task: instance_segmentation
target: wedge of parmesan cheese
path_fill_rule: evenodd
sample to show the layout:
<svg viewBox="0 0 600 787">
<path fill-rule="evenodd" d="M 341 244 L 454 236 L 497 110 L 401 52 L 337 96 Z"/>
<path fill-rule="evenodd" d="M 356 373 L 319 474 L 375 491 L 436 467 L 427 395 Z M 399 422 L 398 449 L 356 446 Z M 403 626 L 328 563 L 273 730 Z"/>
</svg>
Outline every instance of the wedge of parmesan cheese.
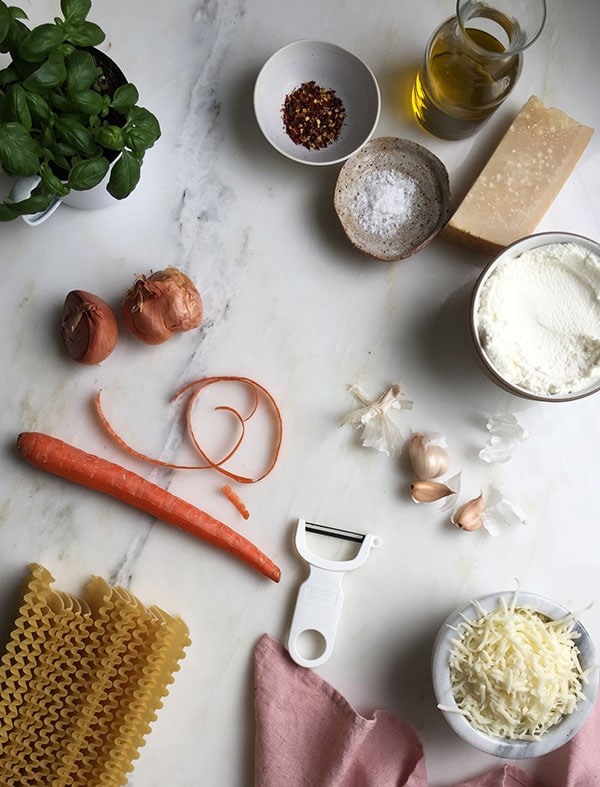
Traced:
<svg viewBox="0 0 600 787">
<path fill-rule="evenodd" d="M 559 109 L 546 107 L 537 97 L 532 96 L 519 112 L 482 171 L 443 231 L 443 236 L 488 251 L 496 251 L 533 232 L 570 175 L 590 140 L 594 130 L 577 122 Z"/>
<path fill-rule="evenodd" d="M 571 617 L 550 621 L 529 606 L 516 606 L 516 599 L 509 606 L 502 598 L 499 608 L 486 613 L 479 607 L 480 616 L 473 621 L 461 623 L 462 632 L 460 638 L 454 640 L 450 658 L 450 673 L 453 692 L 458 709 L 475 728 L 495 737 L 512 740 L 538 740 L 565 716 L 573 712 L 578 702 L 586 699 L 581 688 L 587 677 L 582 671 L 575 642 L 574 621 Z"/>
</svg>

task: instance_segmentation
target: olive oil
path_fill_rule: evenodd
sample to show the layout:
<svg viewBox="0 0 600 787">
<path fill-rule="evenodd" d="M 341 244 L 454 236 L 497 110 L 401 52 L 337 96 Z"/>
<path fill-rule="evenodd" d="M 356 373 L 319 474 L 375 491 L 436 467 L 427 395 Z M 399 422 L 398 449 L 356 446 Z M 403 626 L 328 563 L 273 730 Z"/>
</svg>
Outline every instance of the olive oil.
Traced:
<svg viewBox="0 0 600 787">
<path fill-rule="evenodd" d="M 457 139 L 470 135 L 487 119 L 507 96 L 517 80 L 520 72 L 522 59 L 521 53 L 504 46 L 498 38 L 485 30 L 473 27 L 462 28 L 454 17 L 449 20 L 434 34 L 426 52 L 424 65 L 417 75 L 413 89 L 412 100 L 413 111 L 418 121 L 429 131 L 437 136 L 450 139 Z M 513 23 L 505 17 L 498 17 L 493 20 L 501 26 L 511 41 L 515 32 Z"/>
</svg>

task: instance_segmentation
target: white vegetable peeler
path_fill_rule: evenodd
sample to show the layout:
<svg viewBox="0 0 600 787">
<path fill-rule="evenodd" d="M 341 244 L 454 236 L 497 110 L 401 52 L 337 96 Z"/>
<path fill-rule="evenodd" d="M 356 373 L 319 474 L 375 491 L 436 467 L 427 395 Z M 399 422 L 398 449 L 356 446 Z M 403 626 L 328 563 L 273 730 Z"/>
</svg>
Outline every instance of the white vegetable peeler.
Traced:
<svg viewBox="0 0 600 787">
<path fill-rule="evenodd" d="M 360 533 L 308 522 L 300 518 L 297 523 L 295 538 L 295 545 L 299 555 L 309 564 L 309 577 L 300 585 L 288 639 L 288 650 L 294 662 L 304 667 L 317 667 L 324 663 L 331 655 L 339 622 L 344 597 L 341 585 L 345 573 L 358 568 L 366 562 L 372 548 L 379 547 L 382 543 L 382 539 L 372 534 Z M 316 533 L 354 542 L 360 545 L 358 551 L 354 557 L 348 560 L 332 560 L 320 557 L 309 551 L 306 545 L 306 532 Z M 303 635 L 317 636 L 324 646 L 323 650 L 312 659 L 299 653 L 299 638 Z"/>
</svg>

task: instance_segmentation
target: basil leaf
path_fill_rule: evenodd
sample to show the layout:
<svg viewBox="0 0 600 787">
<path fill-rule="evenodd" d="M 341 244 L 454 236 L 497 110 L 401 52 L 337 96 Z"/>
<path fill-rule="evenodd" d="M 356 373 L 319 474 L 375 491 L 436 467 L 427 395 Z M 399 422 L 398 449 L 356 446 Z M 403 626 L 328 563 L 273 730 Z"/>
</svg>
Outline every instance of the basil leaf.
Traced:
<svg viewBox="0 0 600 787">
<path fill-rule="evenodd" d="M 92 155 L 96 149 L 95 141 L 92 135 L 83 124 L 71 117 L 56 118 L 54 126 L 57 135 L 57 139 L 61 139 L 81 151 L 88 155 Z"/>
<path fill-rule="evenodd" d="M 29 29 L 26 25 L 19 21 L 16 17 L 12 16 L 8 33 L 0 48 L 0 51 L 6 52 L 17 53 L 19 49 L 20 44 L 29 33 Z"/>
<path fill-rule="evenodd" d="M 0 203 L 0 222 L 4 222 L 14 220 L 19 215 L 15 212 L 12 212 L 9 205 Z"/>
<path fill-rule="evenodd" d="M 57 86 L 63 83 L 66 78 L 66 69 L 64 59 L 60 54 L 53 52 L 44 63 L 25 79 L 23 83 L 24 87 L 35 90 L 37 88 L 48 88 Z"/>
<path fill-rule="evenodd" d="M 61 0 L 61 10 L 66 21 L 74 21 L 79 22 L 85 20 L 91 8 L 91 0 Z"/>
<path fill-rule="evenodd" d="M 53 200 L 53 195 L 44 195 L 40 194 L 31 196 L 19 202 L 5 202 L 5 205 L 13 212 L 14 216 L 23 215 L 34 214 L 45 210 L 49 207 Z"/>
<path fill-rule="evenodd" d="M 52 111 L 47 101 L 37 93 L 29 91 L 24 91 L 25 93 L 26 99 L 31 115 L 41 120 L 46 121 L 51 117 Z"/>
<path fill-rule="evenodd" d="M 0 42 L 4 41 L 4 40 L 8 34 L 10 27 L 10 15 L 7 7 L 4 2 L 0 2 Z"/>
<path fill-rule="evenodd" d="M 102 157 L 95 157 L 83 161 L 77 162 L 73 167 L 69 175 L 68 184 L 71 188 L 78 190 L 86 190 L 92 188 L 100 183 L 106 175 L 109 168 L 109 164 L 108 160 Z"/>
<path fill-rule="evenodd" d="M 54 153 L 62 158 L 75 156 L 78 152 L 77 148 L 64 142 L 58 142 L 56 140 L 52 146 Z"/>
<path fill-rule="evenodd" d="M 88 21 L 84 21 L 73 25 L 69 24 L 65 26 L 65 39 L 77 46 L 85 47 L 96 46 L 104 41 L 105 35 L 101 28 L 96 24 Z"/>
<path fill-rule="evenodd" d="M 56 140 L 51 125 L 47 125 L 45 124 L 42 131 L 39 141 L 43 148 L 52 150 L 56 144 Z"/>
<path fill-rule="evenodd" d="M 111 108 L 120 113 L 125 114 L 133 108 L 139 99 L 139 94 L 135 86 L 129 83 L 118 87 L 115 92 L 110 103 Z"/>
<path fill-rule="evenodd" d="M 43 165 L 40 172 L 41 180 L 46 193 L 54 194 L 60 197 L 64 197 L 70 192 L 70 188 L 58 177 L 54 174 L 48 165 Z"/>
<path fill-rule="evenodd" d="M 39 163 L 37 146 L 25 128 L 18 122 L 0 123 L 0 158 L 5 169 L 15 176 L 32 176 L 38 172 Z"/>
<path fill-rule="evenodd" d="M 87 90 L 91 87 L 95 80 L 98 72 L 93 59 L 90 53 L 79 50 L 74 50 L 72 54 L 66 59 L 67 79 L 67 92 L 69 93 Z"/>
<path fill-rule="evenodd" d="M 9 6 L 8 8 L 11 19 L 28 19 L 28 16 L 24 10 L 18 7 L 14 6 Z"/>
<path fill-rule="evenodd" d="M 140 177 L 140 164 L 137 158 L 130 152 L 125 150 L 113 166 L 107 188 L 110 194 L 117 199 L 124 199 L 132 192 L 139 181 Z"/>
<path fill-rule="evenodd" d="M 16 69 L 12 65 L 0 70 L 0 87 L 14 81 L 18 79 L 18 73 Z"/>
<path fill-rule="evenodd" d="M 104 108 L 104 103 L 101 96 L 96 92 L 92 90 L 85 90 L 69 96 L 69 101 L 72 106 L 79 111 L 84 113 L 89 116 L 93 116 L 100 114 Z M 91 121 L 90 117 L 90 125 L 92 125 Z"/>
<path fill-rule="evenodd" d="M 39 62 L 44 60 L 49 54 L 53 50 L 63 41 L 63 31 L 59 26 L 52 24 L 42 24 L 37 27 L 32 29 L 22 41 L 19 47 L 19 56 L 24 60 L 31 62 Z"/>
<path fill-rule="evenodd" d="M 142 154 L 146 149 L 150 148 L 161 135 L 161 130 L 158 121 L 154 115 L 147 110 L 141 107 L 134 107 L 129 112 L 127 116 L 128 120 L 125 130 L 126 142 L 136 154 Z"/>
<path fill-rule="evenodd" d="M 100 128 L 97 138 L 98 143 L 104 147 L 113 150 L 122 150 L 125 144 L 123 132 L 120 127 L 112 125 L 108 125 Z"/>
<path fill-rule="evenodd" d="M 62 113 L 67 111 L 69 106 L 68 100 L 57 92 L 51 92 L 48 97 L 51 106 L 59 112 Z"/>
<path fill-rule="evenodd" d="M 7 92 L 2 114 L 3 118 L 8 121 L 15 121 L 21 124 L 28 132 L 31 131 L 32 125 L 31 115 L 28 104 L 26 92 L 22 86 L 18 84 L 12 84 Z"/>
</svg>

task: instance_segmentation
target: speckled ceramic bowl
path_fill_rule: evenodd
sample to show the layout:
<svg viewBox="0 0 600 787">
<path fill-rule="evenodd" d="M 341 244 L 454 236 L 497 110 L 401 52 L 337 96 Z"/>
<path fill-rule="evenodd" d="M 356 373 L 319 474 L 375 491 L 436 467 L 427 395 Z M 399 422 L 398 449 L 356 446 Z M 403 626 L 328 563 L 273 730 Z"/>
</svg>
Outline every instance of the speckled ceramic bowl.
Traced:
<svg viewBox="0 0 600 787">
<path fill-rule="evenodd" d="M 491 755 L 509 759 L 531 758 L 543 755 L 558 748 L 567 742 L 580 730 L 593 708 L 598 691 L 599 673 L 595 668 L 582 688 L 586 699 L 580 701 L 574 711 L 549 730 L 537 741 L 508 740 L 490 736 L 473 727 L 462 714 L 454 711 L 442 711 L 447 722 L 458 735 L 474 747 Z M 434 690 L 438 704 L 452 709 L 457 707 L 452 690 L 449 665 L 450 654 L 453 647 L 452 640 L 461 637 L 457 630 L 463 620 L 474 621 L 479 615 L 473 601 L 465 607 L 451 614 L 441 627 L 434 643 L 432 662 L 432 674 Z M 526 592 L 518 592 L 517 606 L 530 606 L 550 619 L 559 619 L 570 614 L 565 607 L 543 596 Z M 584 670 L 598 664 L 595 648 L 589 634 L 577 619 L 574 624 L 574 629 L 580 637 L 576 640 L 581 665 Z M 504 591 L 477 598 L 476 602 L 487 612 L 497 609 L 501 597 L 510 605 L 516 591 Z"/>
<path fill-rule="evenodd" d="M 368 65 L 354 54 L 332 43 L 303 39 L 288 44 L 271 56 L 262 68 L 256 80 L 254 92 L 254 106 L 257 122 L 265 137 L 278 152 L 292 160 L 306 164 L 319 166 L 340 163 L 356 152 L 372 136 L 379 119 L 381 100 L 377 80 Z M 286 132 L 282 111 L 286 96 L 310 80 L 326 90 L 333 90 L 344 106 L 345 119 L 338 137 L 324 148 L 311 149 L 295 143 Z"/>
<path fill-rule="evenodd" d="M 380 137 L 370 141 L 344 164 L 338 177 L 334 195 L 334 206 L 345 233 L 354 246 L 372 257 L 386 261 L 395 261 L 407 258 L 426 246 L 444 226 L 449 218 L 450 196 L 448 173 L 443 163 L 428 149 L 412 141 L 393 137 Z"/>
<path fill-rule="evenodd" d="M 589 386 L 564 394 L 546 395 L 529 390 L 509 379 L 498 370 L 486 352 L 480 326 L 479 311 L 483 289 L 490 276 L 505 262 L 526 251 L 554 243 L 575 243 L 588 249 L 600 257 L 600 243 L 580 235 L 560 232 L 546 232 L 528 236 L 513 243 L 494 257 L 484 269 L 476 282 L 472 293 L 469 312 L 469 328 L 478 363 L 489 378 L 502 389 L 520 398 L 542 402 L 564 402 L 577 400 L 600 392 L 600 380 Z"/>
</svg>

